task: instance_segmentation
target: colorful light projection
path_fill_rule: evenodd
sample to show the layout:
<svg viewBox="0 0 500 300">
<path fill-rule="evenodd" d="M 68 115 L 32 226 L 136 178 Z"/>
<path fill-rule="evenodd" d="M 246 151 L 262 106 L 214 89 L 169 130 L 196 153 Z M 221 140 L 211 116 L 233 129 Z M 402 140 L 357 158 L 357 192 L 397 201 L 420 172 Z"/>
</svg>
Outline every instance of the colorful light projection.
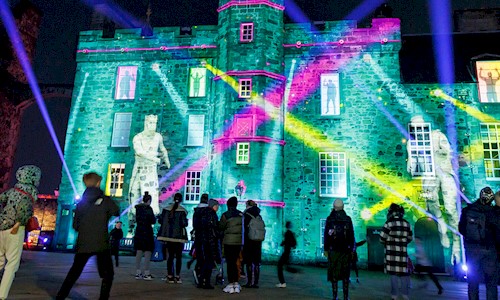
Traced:
<svg viewBox="0 0 500 300">
<path fill-rule="evenodd" d="M 3 23 L 19 61 L 25 74 L 33 94 L 36 102 L 44 120 L 57 152 L 61 160 L 64 169 L 67 175 L 73 190 L 76 195 L 77 191 L 68 167 L 64 159 L 63 153 L 45 104 L 35 75 L 32 68 L 22 40 L 20 36 L 8 4 L 5 0 L 0 0 L 0 15 Z"/>
<path fill-rule="evenodd" d="M 500 102 L 500 60 L 494 60 L 492 61 L 476 61 L 476 75 L 478 82 L 479 99 L 481 103 L 496 103 Z"/>
</svg>

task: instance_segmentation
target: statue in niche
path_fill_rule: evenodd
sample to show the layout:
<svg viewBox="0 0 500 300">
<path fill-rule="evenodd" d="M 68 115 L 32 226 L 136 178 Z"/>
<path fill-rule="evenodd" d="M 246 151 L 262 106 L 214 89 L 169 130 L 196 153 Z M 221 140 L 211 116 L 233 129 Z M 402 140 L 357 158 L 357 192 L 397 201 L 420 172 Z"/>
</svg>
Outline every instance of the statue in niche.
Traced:
<svg viewBox="0 0 500 300">
<path fill-rule="evenodd" d="M 445 134 L 438 129 L 430 131 L 430 126 L 425 126 L 425 122 L 422 116 L 416 116 L 411 119 L 410 124 L 412 138 L 407 144 L 408 155 L 407 168 L 409 173 L 413 176 L 422 176 L 422 198 L 425 199 L 428 211 L 435 216 L 437 222 L 441 240 L 441 245 L 446 248 L 450 248 L 450 241 L 447 233 L 448 229 L 441 210 L 439 199 L 439 192 L 441 192 L 444 206 L 448 219 L 448 225 L 457 231 L 458 224 L 457 195 L 458 197 L 457 182 L 458 180 L 452 165 L 452 152 L 450 144 Z M 460 235 L 453 234 L 453 243 L 452 254 L 458 262 L 461 257 Z M 434 161 L 435 170 L 433 172 L 430 158 Z M 424 149 L 426 145 L 429 149 Z"/>
<path fill-rule="evenodd" d="M 147 115 L 145 119 L 143 131 L 134 136 L 133 141 L 133 146 L 135 154 L 135 161 L 130 182 L 129 197 L 130 210 L 129 211 L 129 233 L 132 231 L 135 224 L 135 204 L 145 192 L 149 192 L 152 198 L 151 206 L 155 215 L 160 214 L 159 203 L 159 186 L 158 181 L 157 168 L 163 159 L 167 168 L 170 168 L 170 163 L 168 153 L 163 143 L 163 137 L 156 130 L 158 117 L 155 115 Z"/>
</svg>

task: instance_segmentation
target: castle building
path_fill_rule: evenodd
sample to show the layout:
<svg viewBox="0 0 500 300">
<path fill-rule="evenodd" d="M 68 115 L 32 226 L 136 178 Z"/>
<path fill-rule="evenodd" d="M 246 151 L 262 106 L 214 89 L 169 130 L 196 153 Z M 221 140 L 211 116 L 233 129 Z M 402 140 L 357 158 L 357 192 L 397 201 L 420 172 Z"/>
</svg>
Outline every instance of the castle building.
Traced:
<svg viewBox="0 0 500 300">
<path fill-rule="evenodd" d="M 232 196 L 238 196 L 242 211 L 246 200 L 255 200 L 261 209 L 268 233 L 262 247 L 267 260 L 277 260 L 285 221 L 292 221 L 299 241 L 292 258 L 302 263 L 323 261 L 323 229 L 335 198 L 344 200 L 346 212 L 354 219 L 356 240 L 368 239 L 368 246 L 358 249 L 361 264 L 380 265 L 380 246 L 376 232 L 384 224 L 388 207 L 393 201 L 406 207 L 407 218 L 418 233 L 429 237 L 429 243 L 438 243 L 435 256 L 444 269 L 448 267 L 454 254 L 461 261 L 460 243 L 453 222 L 466 199 L 474 200 L 481 187 L 500 178 L 500 162 L 497 137 L 500 131 L 500 124 L 494 117 L 499 111 L 492 97 L 481 98 L 477 83 L 464 83 L 443 87 L 436 83 L 401 84 L 399 53 L 401 46 L 400 21 L 395 18 L 374 18 L 368 28 L 358 28 L 355 21 L 328 21 L 315 26 L 308 24 L 285 24 L 283 20 L 284 2 L 280 0 L 220 0 L 218 26 L 193 26 L 188 30 L 172 27 L 154 28 L 152 36 L 141 36 L 141 29 L 117 29 L 113 37 L 104 37 L 101 30 L 81 31 L 77 54 L 77 67 L 73 99 L 65 146 L 65 159 L 72 177 L 62 174 L 55 245 L 58 249 L 72 249 L 75 237 L 70 223 L 77 196 L 83 192 L 82 174 L 92 170 L 104 175 L 106 192 L 121 205 L 124 224 L 131 199 L 129 193 L 135 162 L 134 136 L 143 131 L 147 115 L 157 115 L 156 132 L 160 133 L 171 163 L 160 162 L 158 166 L 158 195 L 161 208 L 167 205 L 174 193 L 181 192 L 190 217 L 203 192 L 223 202 Z M 455 169 L 449 171 L 461 185 L 441 186 L 436 182 L 441 165 L 436 153 L 435 129 L 447 134 L 450 121 L 443 108 L 452 105 L 456 137 L 447 137 L 450 147 L 447 159 Z M 447 189 L 457 190 L 454 215 L 450 215 Z M 419 122 L 410 121 L 420 115 Z"/>
</svg>

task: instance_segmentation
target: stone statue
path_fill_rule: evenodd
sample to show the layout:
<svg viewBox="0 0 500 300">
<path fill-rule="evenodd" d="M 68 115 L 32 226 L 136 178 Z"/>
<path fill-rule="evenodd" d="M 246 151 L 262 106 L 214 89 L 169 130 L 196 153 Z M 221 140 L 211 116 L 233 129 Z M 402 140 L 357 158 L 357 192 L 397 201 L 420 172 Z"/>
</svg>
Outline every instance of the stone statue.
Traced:
<svg viewBox="0 0 500 300">
<path fill-rule="evenodd" d="M 159 189 L 157 170 L 158 165 L 161 163 L 162 157 L 167 168 L 171 168 L 167 150 L 163 143 L 163 138 L 160 134 L 156 132 L 157 120 L 157 115 L 147 115 L 145 119 L 143 131 L 134 136 L 133 141 L 133 146 L 135 154 L 135 161 L 130 182 L 129 197 L 130 208 L 129 212 L 130 232 L 135 222 L 135 204 L 145 192 L 149 192 L 152 198 L 151 206 L 155 215 L 160 214 L 159 203 Z"/>
<path fill-rule="evenodd" d="M 422 175 L 422 192 L 421 196 L 426 200 L 427 209 L 437 219 L 442 246 L 446 248 L 450 248 L 450 241 L 447 232 L 448 230 L 440 207 L 439 196 L 439 192 L 441 192 L 444 206 L 448 219 L 448 225 L 452 228 L 457 229 L 459 218 L 457 208 L 457 196 L 458 194 L 456 176 L 452 164 L 452 152 L 450 144 L 445 134 L 438 129 L 431 131 L 428 137 L 429 132 L 416 132 L 417 135 L 421 134 L 425 140 L 430 140 L 432 147 L 432 158 L 434 162 L 435 171 L 433 171 L 429 162 L 429 155 L 424 151 L 415 151 L 412 141 L 407 142 L 408 158 L 407 164 L 408 172 L 413 176 L 420 176 L 421 172 L 429 172 L 433 175 Z M 454 233 L 453 237 L 452 260 L 454 254 L 457 260 L 460 260 L 460 236 Z M 411 125 L 417 128 L 422 128 L 422 123 L 426 123 L 421 116 L 416 116 L 411 119 Z"/>
</svg>

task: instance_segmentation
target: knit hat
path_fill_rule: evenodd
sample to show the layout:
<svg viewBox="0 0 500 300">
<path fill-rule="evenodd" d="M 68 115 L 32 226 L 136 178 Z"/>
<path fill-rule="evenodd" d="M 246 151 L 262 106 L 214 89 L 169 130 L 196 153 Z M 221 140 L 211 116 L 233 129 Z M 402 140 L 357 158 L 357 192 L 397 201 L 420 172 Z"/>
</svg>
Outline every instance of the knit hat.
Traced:
<svg viewBox="0 0 500 300">
<path fill-rule="evenodd" d="M 213 206 L 218 206 L 219 204 L 219 202 L 218 201 L 214 199 L 210 199 L 208 202 L 208 206 L 211 208 L 215 207 Z"/>
<path fill-rule="evenodd" d="M 494 193 L 490 187 L 484 187 L 480 192 L 480 196 L 479 200 L 481 204 L 486 205 L 490 205 L 494 199 Z"/>
<path fill-rule="evenodd" d="M 333 206 L 336 211 L 343 210 L 344 206 L 344 204 L 342 200 L 340 199 L 336 199 L 334 202 Z"/>
<path fill-rule="evenodd" d="M 238 203 L 238 202 L 237 198 L 233 196 L 234 197 L 230 197 L 227 201 L 227 206 L 230 207 L 237 207 Z"/>
<path fill-rule="evenodd" d="M 40 168 L 34 165 L 27 165 L 20 167 L 16 172 L 16 178 L 19 183 L 27 184 L 32 185 L 36 187 L 39 185 L 41 176 L 41 172 Z"/>
</svg>

